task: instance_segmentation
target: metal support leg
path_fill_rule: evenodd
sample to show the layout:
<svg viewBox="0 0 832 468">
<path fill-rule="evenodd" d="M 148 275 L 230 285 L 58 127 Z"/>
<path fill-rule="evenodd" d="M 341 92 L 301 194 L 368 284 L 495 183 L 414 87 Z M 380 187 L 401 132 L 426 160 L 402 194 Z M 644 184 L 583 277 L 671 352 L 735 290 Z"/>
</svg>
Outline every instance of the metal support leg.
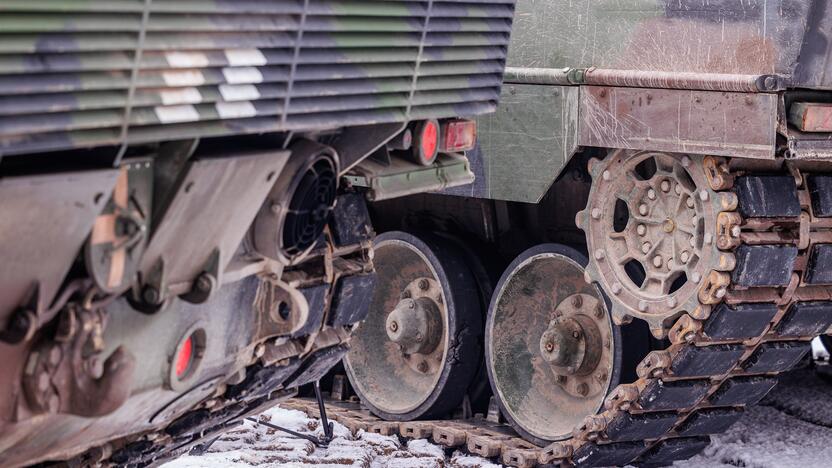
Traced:
<svg viewBox="0 0 832 468">
<path fill-rule="evenodd" d="M 291 430 L 287 428 L 259 420 L 253 417 L 247 417 L 246 419 L 250 421 L 291 435 L 295 437 L 307 440 L 311 442 L 318 447 L 326 447 L 331 439 L 329 440 L 324 440 L 308 434 L 304 434 Z"/>
<path fill-rule="evenodd" d="M 313 384 L 318 405 L 320 415 L 324 430 L 324 439 L 328 444 L 333 438 L 333 424 L 329 422 L 326 415 L 326 411 L 324 402 L 320 388 L 320 382 L 316 380 Z"/>
</svg>

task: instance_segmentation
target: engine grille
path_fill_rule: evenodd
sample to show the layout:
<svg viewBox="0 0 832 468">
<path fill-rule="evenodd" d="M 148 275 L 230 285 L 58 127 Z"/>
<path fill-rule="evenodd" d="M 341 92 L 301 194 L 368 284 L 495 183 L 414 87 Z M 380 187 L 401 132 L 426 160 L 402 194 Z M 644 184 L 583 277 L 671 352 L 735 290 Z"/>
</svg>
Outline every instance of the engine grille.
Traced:
<svg viewBox="0 0 832 468">
<path fill-rule="evenodd" d="M 497 105 L 515 0 L 418 1 L 404 0 L 41 0 L 0 0 L 0 155 L 8 155 L 187 138 L 292 130 L 307 130 L 442 117 L 475 115 L 491 111 Z"/>
</svg>

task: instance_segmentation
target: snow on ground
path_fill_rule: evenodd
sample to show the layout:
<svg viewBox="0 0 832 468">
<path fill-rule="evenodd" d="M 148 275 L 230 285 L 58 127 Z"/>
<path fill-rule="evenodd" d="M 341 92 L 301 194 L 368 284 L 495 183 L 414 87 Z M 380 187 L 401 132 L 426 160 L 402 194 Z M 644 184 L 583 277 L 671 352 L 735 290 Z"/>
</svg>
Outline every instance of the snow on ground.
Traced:
<svg viewBox="0 0 832 468">
<path fill-rule="evenodd" d="M 832 382 L 819 379 L 812 370 L 800 370 L 787 375 L 761 405 L 749 409 L 741 420 L 725 433 L 713 437 L 713 443 L 701 454 L 688 461 L 675 463 L 675 467 L 692 468 L 731 467 L 770 468 L 793 466 L 816 468 L 832 466 Z M 186 456 L 168 463 L 164 468 L 213 468 L 262 466 L 301 467 L 316 467 L 355 466 L 371 468 L 390 467 L 398 468 L 411 467 L 421 468 L 438 467 L 495 468 L 500 466 L 491 461 L 457 451 L 447 454 L 442 448 L 425 440 L 414 440 L 403 444 L 398 438 L 369 433 L 360 433 L 354 438 L 342 424 L 334 423 L 336 437 L 327 448 L 315 448 L 313 444 L 246 421 L 243 425 L 229 432 L 212 445 L 208 453 L 200 456 Z M 262 419 L 300 432 L 321 435 L 323 430 L 318 420 L 309 418 L 302 412 L 275 407 L 261 415 Z"/>
</svg>

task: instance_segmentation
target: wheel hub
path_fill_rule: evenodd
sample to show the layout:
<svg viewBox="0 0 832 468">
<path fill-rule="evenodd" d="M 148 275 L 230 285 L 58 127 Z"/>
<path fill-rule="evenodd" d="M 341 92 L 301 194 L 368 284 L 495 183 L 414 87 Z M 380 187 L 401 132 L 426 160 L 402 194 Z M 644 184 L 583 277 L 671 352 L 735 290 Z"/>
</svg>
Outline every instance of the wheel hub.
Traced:
<svg viewBox="0 0 832 468">
<path fill-rule="evenodd" d="M 418 285 L 427 285 L 426 290 L 412 284 L 407 288 L 403 297 L 386 319 L 387 336 L 392 342 L 396 343 L 404 354 L 411 355 L 416 354 L 429 355 L 436 349 L 443 335 L 442 318 L 439 305 L 429 293 L 431 289 L 437 290 L 438 285 L 431 285 L 432 280 L 425 278 L 413 281 Z M 417 297 L 413 299 L 414 289 Z M 429 295 L 422 295 L 418 293 L 426 293 Z"/>
<path fill-rule="evenodd" d="M 577 222 L 586 233 L 591 257 L 587 271 L 591 279 L 600 283 L 605 290 L 612 293 L 614 319 L 619 323 L 627 323 L 632 316 L 644 319 L 657 336 L 663 336 L 666 330 L 681 313 L 692 310 L 699 305 L 697 298 L 699 284 L 720 258 L 712 236 L 719 208 L 720 196 L 710 188 L 706 180 L 701 157 L 653 153 L 633 153 L 620 151 L 601 161 L 593 161 L 590 170 L 593 180 L 587 209 L 578 214 Z"/>
</svg>

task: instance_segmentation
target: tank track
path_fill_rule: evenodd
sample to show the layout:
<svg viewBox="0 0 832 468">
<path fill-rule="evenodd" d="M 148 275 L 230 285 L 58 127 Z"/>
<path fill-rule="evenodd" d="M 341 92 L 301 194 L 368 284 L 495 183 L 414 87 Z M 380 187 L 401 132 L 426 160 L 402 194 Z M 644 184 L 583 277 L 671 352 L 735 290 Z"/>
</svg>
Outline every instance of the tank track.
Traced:
<svg viewBox="0 0 832 468">
<path fill-rule="evenodd" d="M 604 412 L 587 417 L 573 432 L 573 437 L 541 448 L 520 438 L 507 426 L 479 419 L 393 423 L 373 417 L 356 405 L 339 404 L 333 408 L 334 418 L 349 428 L 413 438 L 432 437 L 434 442 L 450 447 L 465 447 L 472 453 L 487 457 L 497 457 L 507 465 L 529 467 L 541 464 L 558 464 L 563 466 L 664 465 L 693 456 L 710 443 L 710 435 L 722 432 L 741 417 L 745 407 L 757 403 L 777 384 L 777 374 L 793 368 L 811 348 L 811 340 L 832 326 L 832 250 L 832 175 L 802 172 L 783 163 L 776 172 L 732 169 L 726 159 L 704 158 L 708 182 L 720 196 L 712 202 L 721 203 L 716 232 L 705 236 L 705 242 L 714 242 L 724 254 L 719 261 L 724 263 L 702 279 L 698 293 L 699 307 L 677 319 L 667 332 L 670 344 L 667 348 L 649 353 L 637 366 L 638 381 L 618 386 L 606 399 Z M 300 400 L 290 404 L 315 416 L 317 409 Z"/>
</svg>

